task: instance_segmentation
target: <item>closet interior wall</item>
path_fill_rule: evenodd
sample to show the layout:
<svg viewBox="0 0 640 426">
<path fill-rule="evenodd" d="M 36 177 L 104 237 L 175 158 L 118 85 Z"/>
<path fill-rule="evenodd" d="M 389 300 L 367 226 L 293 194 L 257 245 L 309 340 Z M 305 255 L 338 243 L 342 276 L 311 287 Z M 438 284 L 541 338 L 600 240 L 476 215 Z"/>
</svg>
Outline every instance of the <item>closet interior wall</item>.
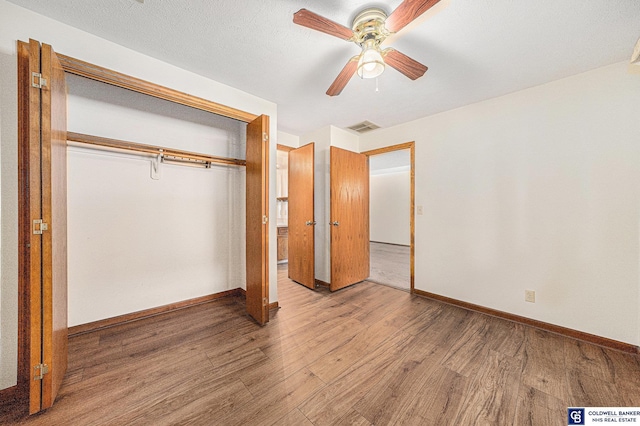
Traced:
<svg viewBox="0 0 640 426">
<path fill-rule="evenodd" d="M 95 147 L 72 144 L 68 150 L 68 249 L 69 327 L 245 286 L 245 167 L 213 164 L 209 169 L 185 165 L 159 164 L 159 179 L 151 179 L 152 157 L 137 153 L 111 152 Z M 69 88 L 68 109 L 68 130 L 73 132 L 224 157 L 245 159 L 245 123 L 72 75 L 66 75 Z"/>
</svg>

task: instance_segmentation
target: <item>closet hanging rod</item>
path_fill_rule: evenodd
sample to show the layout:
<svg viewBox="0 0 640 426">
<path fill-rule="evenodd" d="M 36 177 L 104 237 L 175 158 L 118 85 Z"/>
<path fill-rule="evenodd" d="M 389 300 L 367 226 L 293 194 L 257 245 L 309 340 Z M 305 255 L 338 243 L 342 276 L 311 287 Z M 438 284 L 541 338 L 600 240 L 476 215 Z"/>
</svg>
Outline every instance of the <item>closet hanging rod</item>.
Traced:
<svg viewBox="0 0 640 426">
<path fill-rule="evenodd" d="M 67 132 L 67 141 L 121 150 L 132 151 L 155 155 L 165 155 L 175 157 L 179 157 L 190 160 L 201 161 L 227 165 L 246 166 L 246 161 L 241 159 L 221 157 L 184 151 L 169 148 L 107 138 L 71 132 Z"/>
</svg>

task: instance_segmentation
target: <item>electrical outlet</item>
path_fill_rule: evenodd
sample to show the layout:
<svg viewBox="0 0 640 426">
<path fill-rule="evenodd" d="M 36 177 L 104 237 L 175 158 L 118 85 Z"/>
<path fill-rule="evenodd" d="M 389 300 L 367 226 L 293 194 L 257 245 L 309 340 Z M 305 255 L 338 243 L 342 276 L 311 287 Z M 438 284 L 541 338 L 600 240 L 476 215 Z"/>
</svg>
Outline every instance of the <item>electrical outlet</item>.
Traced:
<svg viewBox="0 0 640 426">
<path fill-rule="evenodd" d="M 423 207 L 422 205 L 418 205 L 417 208 L 417 215 L 421 215 L 425 214 L 423 212 Z"/>
<path fill-rule="evenodd" d="M 531 290 L 525 290 L 525 300 L 526 302 L 535 303 L 535 291 Z"/>
</svg>

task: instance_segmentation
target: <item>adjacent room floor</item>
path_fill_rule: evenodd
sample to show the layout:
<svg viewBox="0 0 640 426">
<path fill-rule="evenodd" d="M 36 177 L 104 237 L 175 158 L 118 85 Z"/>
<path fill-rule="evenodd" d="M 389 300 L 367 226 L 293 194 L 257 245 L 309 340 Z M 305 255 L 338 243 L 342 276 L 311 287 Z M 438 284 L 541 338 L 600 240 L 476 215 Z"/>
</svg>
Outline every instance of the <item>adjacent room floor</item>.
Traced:
<svg viewBox="0 0 640 426">
<path fill-rule="evenodd" d="M 410 290 L 410 247 L 406 246 L 375 242 L 370 242 L 370 274 L 369 281 L 392 286 L 406 290 Z"/>
<path fill-rule="evenodd" d="M 69 370 L 54 408 L 18 423 L 38 425 L 129 425 L 133 424 L 176 425 L 354 425 L 416 424 L 421 425 L 558 425 L 566 423 L 568 406 L 640 406 L 640 358 L 420 297 L 386 286 L 365 282 L 331 294 L 325 287 L 312 291 L 287 279 L 286 265 L 278 267 L 281 310 L 272 313 L 272 321 L 262 328 L 246 317 L 242 299 L 230 297 L 183 310 L 71 338 L 69 344 Z M 0 417 L 0 423 L 16 420 Z"/>
</svg>

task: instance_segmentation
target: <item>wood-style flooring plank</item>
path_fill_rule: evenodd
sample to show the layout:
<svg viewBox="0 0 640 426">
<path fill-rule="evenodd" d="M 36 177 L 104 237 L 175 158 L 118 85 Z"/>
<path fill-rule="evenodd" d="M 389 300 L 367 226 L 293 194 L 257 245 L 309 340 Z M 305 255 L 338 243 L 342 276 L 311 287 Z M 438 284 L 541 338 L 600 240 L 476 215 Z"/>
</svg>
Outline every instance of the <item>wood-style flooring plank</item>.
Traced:
<svg viewBox="0 0 640 426">
<path fill-rule="evenodd" d="M 425 341 L 415 339 L 407 349 L 406 354 L 401 357 L 401 362 L 394 368 L 387 369 L 383 374 L 382 379 L 365 395 L 354 406 L 355 410 L 373 424 L 389 424 L 394 413 L 403 411 L 411 402 L 413 393 L 422 386 L 424 377 L 428 377 L 432 371 L 438 368 L 438 364 L 444 354 L 444 350 Z"/>
<path fill-rule="evenodd" d="M 252 397 L 242 382 L 230 376 L 214 379 L 205 374 L 171 388 L 168 392 L 163 393 L 162 398 L 154 400 L 153 403 L 143 409 L 135 410 L 124 410 L 121 414 L 114 418 L 112 424 L 132 425 L 137 424 L 170 425 L 178 424 L 201 425 L 211 424 L 212 420 L 221 415 L 233 411 L 236 407 L 241 406 Z"/>
<path fill-rule="evenodd" d="M 470 379 L 455 372 L 444 368 L 439 367 L 429 378 L 418 391 L 414 396 L 414 401 L 420 402 L 418 413 L 420 418 L 426 419 L 423 424 L 432 424 L 436 425 L 445 424 L 452 424 L 456 414 L 461 410 L 462 405 L 469 390 Z M 412 419 L 408 418 L 406 423 L 413 423 Z"/>
<path fill-rule="evenodd" d="M 315 361 L 310 364 L 309 368 L 324 381 L 328 382 L 332 381 L 338 377 L 361 360 L 364 354 L 371 353 L 383 343 L 396 333 L 400 331 L 398 327 L 384 323 L 380 323 L 364 329 L 359 333 L 347 341 L 320 357 Z"/>
<path fill-rule="evenodd" d="M 408 425 L 439 425 L 452 424 L 465 398 L 470 381 L 467 377 L 461 375 L 438 364 L 431 374 L 416 382 L 417 387 L 412 387 L 408 393 L 410 400 L 402 408 L 391 413 L 389 424 Z"/>
<path fill-rule="evenodd" d="M 332 350 L 348 341 L 362 329 L 362 325 L 357 320 L 347 320 L 338 325 L 333 329 L 312 339 L 301 345 L 285 349 L 281 352 L 272 351 L 268 361 L 238 373 L 239 377 L 251 392 L 256 395 L 269 391 L 271 387 L 303 368 L 307 367 Z"/>
<path fill-rule="evenodd" d="M 615 367 L 613 362 L 605 348 L 571 339 L 565 339 L 564 346 L 566 365 L 567 369 L 572 369 L 579 370 L 580 372 L 605 381 L 615 381 Z"/>
<path fill-rule="evenodd" d="M 522 361 L 491 350 L 487 359 L 480 368 L 474 380 L 469 387 L 464 405 L 460 409 L 454 423 L 462 425 L 502 425 L 513 424 L 518 393 L 510 391 L 519 385 L 522 372 Z"/>
<path fill-rule="evenodd" d="M 569 393 L 568 406 L 577 407 L 602 407 L 619 406 L 621 400 L 616 384 L 595 378 L 589 375 L 576 370 L 571 370 L 566 373 L 568 383 Z"/>
<path fill-rule="evenodd" d="M 519 391 L 514 424 L 531 426 L 544 425 L 550 425 L 559 424 L 558 420 L 563 418 L 567 413 L 567 408 L 566 404 L 554 397 L 544 393 L 534 388 L 521 384 Z"/>
<path fill-rule="evenodd" d="M 306 368 L 297 372 L 276 384 L 270 391 L 254 398 L 250 404 L 240 406 L 228 415 L 217 419 L 223 425 L 270 425 L 281 419 L 320 389 L 326 384 Z"/>
<path fill-rule="evenodd" d="M 314 426 L 297 408 L 290 412 L 284 417 L 275 422 L 272 426 Z"/>
<path fill-rule="evenodd" d="M 533 425 L 565 425 L 567 406 L 640 406 L 640 356 L 619 352 L 431 300 L 412 296 L 403 291 L 365 281 L 331 294 L 325 287 L 313 291 L 288 280 L 286 267 L 278 267 L 279 306 L 268 324 L 262 328 L 246 316 L 243 298 L 234 296 L 177 311 L 72 337 L 69 341 L 69 368 L 54 407 L 40 414 L 19 419 L 13 412 L 0 413 L 0 424 L 47 425 L 307 425 Z"/>
<path fill-rule="evenodd" d="M 487 344 L 486 333 L 489 322 L 487 318 L 479 315 L 474 315 L 473 321 L 469 321 L 465 326 L 461 333 L 460 337 L 455 341 L 442 361 L 442 365 L 464 376 L 469 377 L 475 374 L 485 362 L 491 349 Z"/>
<path fill-rule="evenodd" d="M 315 394 L 313 398 L 306 401 L 299 407 L 302 413 L 316 425 L 330 425 L 336 422 L 348 413 L 350 409 L 382 379 L 381 371 L 386 371 L 396 368 L 401 362 L 401 356 L 405 350 L 415 338 L 403 333 L 398 333 L 371 352 L 362 354 L 362 358 L 356 364 Z"/>
<path fill-rule="evenodd" d="M 567 385 L 564 349 L 564 337 L 545 331 L 532 328 L 527 328 L 526 333 L 526 340 L 523 359 L 524 359 L 523 383 L 550 395 L 554 396 L 568 403 L 566 398 L 569 394 Z"/>
<path fill-rule="evenodd" d="M 334 424 L 337 426 L 373 426 L 369 421 L 354 410 L 351 410 L 341 418 Z"/>
</svg>

